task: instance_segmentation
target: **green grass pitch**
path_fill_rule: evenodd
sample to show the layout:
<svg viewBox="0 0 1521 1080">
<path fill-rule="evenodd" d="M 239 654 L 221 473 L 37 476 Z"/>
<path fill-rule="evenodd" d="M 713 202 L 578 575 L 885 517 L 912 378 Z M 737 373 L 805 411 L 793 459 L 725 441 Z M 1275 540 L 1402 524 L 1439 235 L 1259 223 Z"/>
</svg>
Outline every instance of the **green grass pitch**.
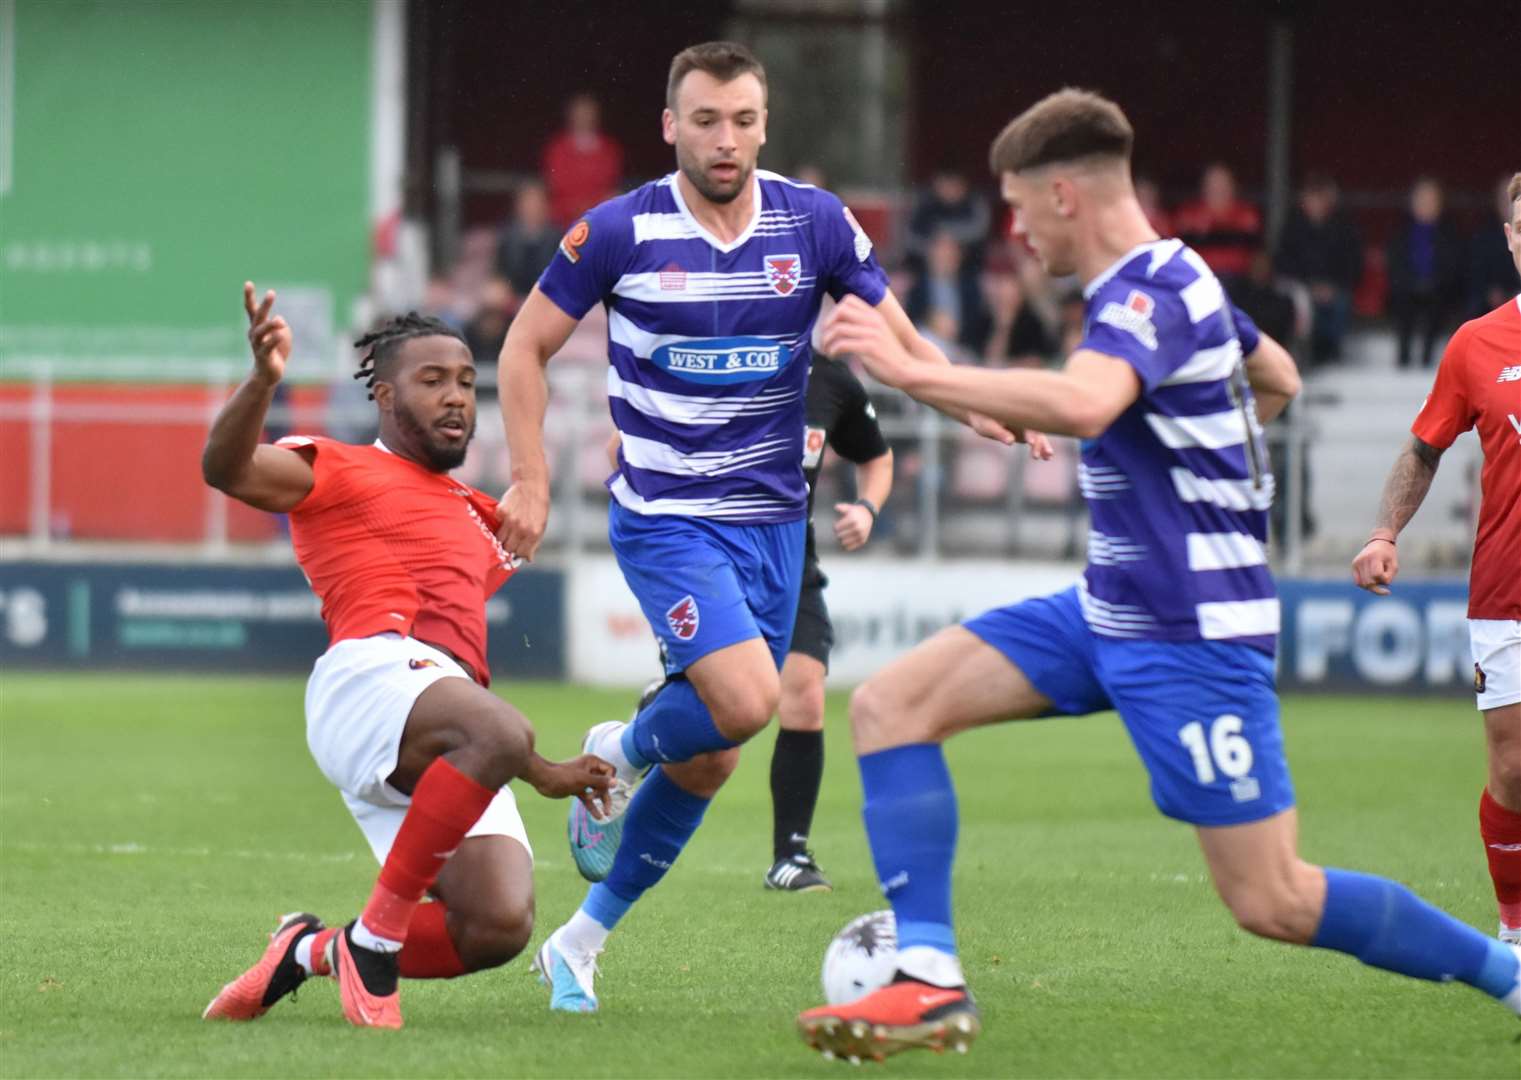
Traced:
<svg viewBox="0 0 1521 1080">
<path fill-rule="evenodd" d="M 831 895 L 781 896 L 760 887 L 769 858 L 768 734 L 760 737 L 671 876 L 625 920 L 604 956 L 600 1015 L 552 1016 L 523 956 L 504 969 L 454 981 L 405 984 L 403 1032 L 353 1031 L 343 1021 L 333 985 L 315 981 L 253 1025 L 202 1024 L 198 1014 L 214 992 L 258 954 L 278 913 L 303 907 L 338 922 L 354 915 L 376 873 L 359 833 L 305 751 L 300 680 L 21 675 L 0 677 L 0 1076 L 366 1076 L 679 1077 L 842 1076 L 850 1066 L 817 1058 L 795 1036 L 793 1014 L 818 1002 L 818 963 L 828 938 L 852 916 L 881 907 L 859 819 L 859 796 L 840 697 L 830 698 L 828 771 L 813 841 L 838 890 Z M 894 1076 L 1202 1077 L 1518 1077 L 1521 1025 L 1476 991 L 1390 977 L 1337 955 L 1277 946 L 1239 933 L 1209 887 L 1191 833 L 1152 811 L 1141 770 L 1113 715 L 983 730 L 951 743 L 962 817 L 956 900 L 965 963 L 985 1016 L 985 1034 L 967 1057 L 907 1054 L 878 1069 Z M 1388 874 L 1487 932 L 1496 918 L 1475 822 L 1483 771 L 1480 721 L 1467 703 L 1318 697 L 1288 700 L 1284 713 L 1309 859 Z M 535 722 L 546 754 L 573 754 L 586 725 L 627 711 L 633 695 L 558 685 L 500 685 Z M 538 942 L 571 912 L 584 891 L 563 847 L 564 805 L 518 793 L 537 850 Z"/>
</svg>

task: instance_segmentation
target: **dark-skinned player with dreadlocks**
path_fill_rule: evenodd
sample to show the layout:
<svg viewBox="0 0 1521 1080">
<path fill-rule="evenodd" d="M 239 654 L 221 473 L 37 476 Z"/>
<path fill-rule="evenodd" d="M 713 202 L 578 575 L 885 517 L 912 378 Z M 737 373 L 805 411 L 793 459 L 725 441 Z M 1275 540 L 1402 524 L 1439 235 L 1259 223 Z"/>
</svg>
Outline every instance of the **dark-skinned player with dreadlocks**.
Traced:
<svg viewBox="0 0 1521 1080">
<path fill-rule="evenodd" d="M 366 379 L 379 412 L 379 439 L 367 447 L 300 435 L 262 444 L 264 418 L 291 351 L 291 328 L 273 310 L 273 291 L 258 302 L 253 284 L 243 285 L 254 367 L 212 423 L 202 462 L 206 483 L 255 508 L 289 514 L 296 557 L 321 602 L 331 646 L 316 662 L 305 698 L 308 745 L 321 771 L 336 786 L 383 868 L 360 917 L 338 929 L 305 912 L 283 917 L 256 965 L 225 986 L 205 1010 L 204 1017 L 251 1021 L 314 974 L 336 977 L 345 1016 L 356 1026 L 400 1027 L 398 978 L 446 978 L 503 965 L 527 946 L 533 924 L 532 853 L 509 783 L 521 778 L 546 797 L 604 801 L 613 769 L 590 754 L 555 764 L 535 754 L 532 726 L 517 710 L 487 689 L 485 600 L 513 574 L 518 562 L 497 541 L 496 500 L 449 477 L 463 460 L 475 426 L 475 369 L 465 342 L 442 322 L 413 314 L 392 320 L 355 344 L 366 351 L 356 377 Z"/>
</svg>

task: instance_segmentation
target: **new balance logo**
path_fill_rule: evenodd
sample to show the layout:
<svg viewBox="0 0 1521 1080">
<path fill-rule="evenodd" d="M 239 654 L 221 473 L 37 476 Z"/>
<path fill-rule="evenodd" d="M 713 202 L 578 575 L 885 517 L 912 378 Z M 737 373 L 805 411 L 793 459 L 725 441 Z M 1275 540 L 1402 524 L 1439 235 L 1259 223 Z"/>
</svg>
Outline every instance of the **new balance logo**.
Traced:
<svg viewBox="0 0 1521 1080">
<path fill-rule="evenodd" d="M 1497 379 L 1497 383 L 1501 383 L 1521 381 L 1521 365 L 1513 365 L 1505 367 L 1501 370 Z"/>
<path fill-rule="evenodd" d="M 1507 852 L 1514 852 L 1521 851 L 1521 843 L 1513 844 L 1492 843 L 1487 845 L 1488 848 L 1495 850 Z"/>
</svg>

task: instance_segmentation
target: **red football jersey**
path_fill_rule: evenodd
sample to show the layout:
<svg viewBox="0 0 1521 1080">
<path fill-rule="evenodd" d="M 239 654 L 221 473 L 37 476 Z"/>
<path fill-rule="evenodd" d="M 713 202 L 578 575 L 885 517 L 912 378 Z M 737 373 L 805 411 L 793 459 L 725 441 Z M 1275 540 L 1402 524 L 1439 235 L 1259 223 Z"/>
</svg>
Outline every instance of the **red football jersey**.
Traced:
<svg viewBox="0 0 1521 1080">
<path fill-rule="evenodd" d="M 316 483 L 289 515 L 296 558 L 320 600 L 331 643 L 394 631 L 443 648 L 468 665 L 481 685 L 487 685 L 485 602 L 516 569 L 493 532 L 499 525 L 495 500 L 480 491 L 396 455 L 378 445 L 358 446 L 323 438 L 292 436 L 278 440 L 278 446 L 311 451 Z"/>
<path fill-rule="evenodd" d="M 1434 448 L 1445 449 L 1463 432 L 1476 427 L 1480 438 L 1484 462 L 1481 477 L 1481 505 L 1470 579 L 1470 619 L 1521 620 L 1521 300 L 1520 296 L 1489 313 L 1462 325 L 1446 347 L 1431 392 L 1411 429 L 1414 435 Z"/>
</svg>

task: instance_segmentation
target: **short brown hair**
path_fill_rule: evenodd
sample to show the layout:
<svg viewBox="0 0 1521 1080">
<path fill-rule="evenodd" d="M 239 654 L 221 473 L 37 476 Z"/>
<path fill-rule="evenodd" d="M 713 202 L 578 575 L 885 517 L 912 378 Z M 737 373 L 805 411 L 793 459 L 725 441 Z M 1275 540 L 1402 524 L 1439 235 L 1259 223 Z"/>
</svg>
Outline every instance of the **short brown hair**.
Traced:
<svg viewBox="0 0 1521 1080">
<path fill-rule="evenodd" d="M 1118 105 L 1094 92 L 1069 87 L 1053 93 L 1029 108 L 1008 124 L 993 142 L 990 154 L 990 164 L 995 176 L 1007 172 L 1018 173 L 1058 162 L 1072 162 L 1087 158 L 1129 159 L 1133 142 L 1133 129 Z"/>
<path fill-rule="evenodd" d="M 673 58 L 669 72 L 666 96 L 666 106 L 674 110 L 678 88 L 685 76 L 694 71 L 703 71 L 724 84 L 746 73 L 754 75 L 760 83 L 764 100 L 767 90 L 767 82 L 764 68 L 759 59 L 744 45 L 728 41 L 713 41 L 692 46 L 683 50 Z"/>
<path fill-rule="evenodd" d="M 1511 179 L 1508 188 L 1508 195 L 1509 201 L 1513 204 L 1519 199 L 1521 199 L 1521 172 L 1517 172 Z"/>
</svg>

